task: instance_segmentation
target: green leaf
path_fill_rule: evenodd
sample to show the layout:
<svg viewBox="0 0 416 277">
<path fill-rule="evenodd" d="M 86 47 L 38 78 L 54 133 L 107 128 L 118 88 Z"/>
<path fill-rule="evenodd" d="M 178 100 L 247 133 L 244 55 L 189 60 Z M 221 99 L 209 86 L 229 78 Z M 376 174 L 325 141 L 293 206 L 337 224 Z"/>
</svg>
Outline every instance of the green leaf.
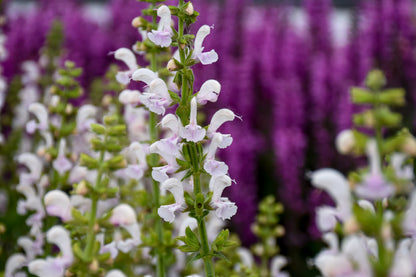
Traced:
<svg viewBox="0 0 416 277">
<path fill-rule="evenodd" d="M 186 237 L 186 244 L 187 244 L 194 247 L 199 249 L 200 245 L 200 243 L 197 237 L 191 229 L 190 227 L 187 227 L 185 231 Z"/>
<path fill-rule="evenodd" d="M 368 91 L 362 88 L 357 87 L 353 87 L 352 89 L 351 87 L 351 92 L 352 102 L 358 104 L 374 104 L 375 102 L 376 96 Z"/>
<path fill-rule="evenodd" d="M 172 99 L 175 103 L 179 103 L 181 100 L 181 99 L 178 94 L 177 94 L 174 92 L 169 90 L 169 94 Z"/>
<path fill-rule="evenodd" d="M 378 94 L 378 101 L 383 104 L 394 106 L 403 106 L 405 103 L 405 99 L 404 94 L 405 96 L 405 90 L 401 88 L 391 88 L 393 89 L 389 89 L 385 90 Z"/>
</svg>

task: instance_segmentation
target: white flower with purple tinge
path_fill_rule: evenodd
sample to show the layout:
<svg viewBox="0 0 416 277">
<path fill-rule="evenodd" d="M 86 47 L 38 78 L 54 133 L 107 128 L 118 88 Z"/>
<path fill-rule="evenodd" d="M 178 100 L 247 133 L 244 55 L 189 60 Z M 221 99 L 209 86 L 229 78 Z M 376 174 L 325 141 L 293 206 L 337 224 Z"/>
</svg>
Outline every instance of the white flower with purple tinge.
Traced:
<svg viewBox="0 0 416 277">
<path fill-rule="evenodd" d="M 372 200 L 377 200 L 392 196 L 395 192 L 395 188 L 393 184 L 387 181 L 384 176 L 381 169 L 381 163 L 379 154 L 377 144 L 374 140 L 370 140 L 367 145 L 366 149 L 368 157 L 370 164 L 370 169 L 369 173 L 364 176 L 363 182 L 357 185 L 356 190 L 357 195 L 365 199 Z"/>
<path fill-rule="evenodd" d="M 176 172 L 180 168 L 176 160 L 177 159 L 183 159 L 180 153 L 181 146 L 178 142 L 178 137 L 176 135 L 172 136 L 172 137 L 160 140 L 154 143 L 150 147 L 150 153 L 155 153 L 160 155 L 167 163 L 167 165 L 159 167 L 152 167 L 152 178 L 157 181 L 161 183 L 165 181 L 169 178 L 168 174 L 172 174 Z"/>
<path fill-rule="evenodd" d="M 137 217 L 136 213 L 133 208 L 129 205 L 125 204 L 120 204 L 113 209 L 109 222 L 115 226 L 119 226 L 125 229 L 132 237 L 124 240 L 117 241 L 117 248 L 124 253 L 128 252 L 141 243 L 141 237 L 140 227 L 137 221 Z"/>
<path fill-rule="evenodd" d="M 218 54 L 214 51 L 216 50 L 212 50 L 208 52 L 203 52 L 204 48 L 202 45 L 205 38 L 210 32 L 210 28 L 208 25 L 204 25 L 202 26 L 201 26 L 196 35 L 194 45 L 193 57 L 198 60 L 204 65 L 212 64 L 218 60 Z"/>
<path fill-rule="evenodd" d="M 338 220 L 343 221 L 347 220 L 352 215 L 352 204 L 351 193 L 350 193 L 348 180 L 339 172 L 333 169 L 326 168 L 315 171 L 311 174 L 311 183 L 316 187 L 324 190 L 332 197 L 336 204 L 336 208 L 325 206 L 317 209 L 317 225 L 321 232 L 333 231 Z"/>
<path fill-rule="evenodd" d="M 221 90 L 221 86 L 219 82 L 215 80 L 211 79 L 204 82 L 201 87 L 196 97 L 197 97 L 197 102 L 200 104 L 205 104 L 209 101 L 212 102 L 216 102 L 218 98 L 219 94 Z"/>
<path fill-rule="evenodd" d="M 227 175 L 223 175 L 218 177 L 212 177 L 210 181 L 209 187 L 213 194 L 211 204 L 216 210 L 216 216 L 222 219 L 222 220 L 229 219 L 237 213 L 237 207 L 234 202 L 230 202 L 228 198 L 222 197 L 222 193 L 225 188 L 231 186 L 232 182 L 231 178 Z"/>
<path fill-rule="evenodd" d="M 43 104 L 39 103 L 31 103 L 29 107 L 29 112 L 33 114 L 37 119 L 37 120 L 38 121 L 34 120 L 29 121 L 26 125 L 26 130 L 29 134 L 33 134 L 36 130 L 42 131 L 46 131 L 49 127 L 48 122 L 48 113 L 47 109 Z"/>
<path fill-rule="evenodd" d="M 65 174 L 68 171 L 72 168 L 72 164 L 66 156 L 65 154 L 66 146 L 66 141 L 65 139 L 61 139 L 59 145 L 59 150 L 57 158 L 53 161 L 53 168 L 61 175 Z"/>
<path fill-rule="evenodd" d="M 362 237 L 354 236 L 346 237 L 343 241 L 341 252 L 338 247 L 338 239 L 334 233 L 328 233 L 324 236 L 324 240 L 330 245 L 329 249 L 321 251 L 315 259 L 315 264 L 324 277 L 371 277 L 372 273 L 371 266 L 368 257 L 368 250 Z"/>
<path fill-rule="evenodd" d="M 228 172 L 228 166 L 223 162 L 215 160 L 215 154 L 217 149 L 220 148 L 224 148 L 231 144 L 232 140 L 230 141 L 228 137 L 223 135 L 219 133 L 215 133 L 209 146 L 207 155 L 204 164 L 204 170 L 212 176 L 219 176 L 226 175 Z M 225 142 L 223 141 L 226 140 Z"/>
<path fill-rule="evenodd" d="M 70 200 L 66 193 L 63 192 L 59 190 L 52 190 L 47 193 L 44 198 L 44 202 L 47 213 L 51 216 L 55 216 L 60 217 L 63 222 L 67 221 L 72 220 L 72 205 Z"/>
<path fill-rule="evenodd" d="M 67 230 L 60 226 L 53 226 L 47 233 L 47 241 L 54 244 L 58 246 L 62 254 L 61 256 L 55 258 L 49 257 L 45 259 L 37 259 L 29 263 L 28 268 L 29 268 L 29 272 L 40 277 L 63 277 L 66 269 L 72 264 L 73 260 L 73 255 L 72 251 L 70 235 Z"/>
<path fill-rule="evenodd" d="M 170 178 L 164 182 L 163 183 L 161 187 L 163 190 L 167 190 L 171 192 L 172 193 L 174 197 L 176 202 L 173 204 L 167 205 L 163 205 L 158 209 L 158 213 L 161 218 L 170 223 L 174 221 L 176 212 L 181 211 L 185 208 L 185 206 L 184 191 L 181 183 L 178 179 L 174 178 Z"/>
<path fill-rule="evenodd" d="M 83 106 L 79 108 L 78 113 L 77 111 L 76 122 L 77 130 L 80 132 L 86 132 L 90 130 L 90 125 L 94 123 L 96 123 L 95 117 L 97 113 L 98 110 L 96 106 L 90 105 L 83 105 Z"/>
<path fill-rule="evenodd" d="M 120 83 L 126 85 L 130 82 L 130 79 L 133 73 L 138 67 L 135 55 L 134 54 L 130 49 L 124 48 L 120 48 L 114 52 L 114 55 L 117 60 L 121 60 L 122 61 L 128 66 L 129 70 L 120 72 L 118 72 L 116 76 L 116 80 Z"/>
<path fill-rule="evenodd" d="M 191 101 L 190 122 L 189 124 L 184 127 L 183 126 L 180 130 L 180 136 L 184 138 L 188 141 L 194 142 L 198 142 L 204 139 L 206 132 L 207 131 L 197 124 L 197 100 L 195 96 Z"/>
<path fill-rule="evenodd" d="M 163 115 L 165 112 L 165 108 L 170 105 L 173 101 L 170 96 L 169 91 L 166 84 L 162 79 L 158 78 L 156 73 L 146 68 L 140 68 L 133 73 L 132 78 L 135 81 L 139 81 L 143 82 L 147 84 L 147 90 L 143 93 L 137 96 L 141 103 L 147 107 L 150 111 L 160 115 Z"/>
<path fill-rule="evenodd" d="M 172 37 L 173 33 L 171 27 L 171 15 L 170 8 L 165 5 L 163 5 L 157 9 L 157 14 L 160 18 L 160 19 L 157 30 L 152 30 L 152 32 L 147 33 L 147 37 L 154 43 L 159 46 L 164 47 L 168 47 L 171 45 L 172 41 Z"/>
</svg>

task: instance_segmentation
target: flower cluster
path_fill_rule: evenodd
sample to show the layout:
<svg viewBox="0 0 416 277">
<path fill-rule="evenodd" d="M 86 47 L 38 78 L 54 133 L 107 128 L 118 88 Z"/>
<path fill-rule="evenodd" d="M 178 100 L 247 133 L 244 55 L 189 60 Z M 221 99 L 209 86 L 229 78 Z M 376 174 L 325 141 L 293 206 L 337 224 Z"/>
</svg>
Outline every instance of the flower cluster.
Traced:
<svg viewBox="0 0 416 277">
<path fill-rule="evenodd" d="M 415 256 L 414 251 L 415 244 L 413 237 L 415 226 L 414 194 L 412 181 L 414 178 L 412 166 L 405 162 L 416 154 L 415 150 L 416 140 L 405 130 L 400 131 L 396 136 L 383 138 L 383 129 L 387 128 L 400 127 L 401 116 L 391 111 L 390 107 L 404 105 L 404 91 L 400 89 L 383 89 L 385 78 L 381 71 L 376 70 L 369 73 L 366 82 L 368 89 L 353 88 L 351 94 L 354 103 L 372 107 L 354 115 L 355 125 L 374 129 L 375 138 L 356 130 L 345 130 L 338 135 L 336 143 L 339 152 L 346 154 L 367 154 L 369 166 L 352 173 L 346 178 L 340 172 L 328 168 L 315 171 L 311 174 L 311 181 L 314 186 L 327 192 L 334 199 L 335 207 L 321 206 L 316 211 L 317 225 L 329 247 L 321 252 L 315 259 L 315 264 L 324 276 L 412 276 L 416 273 L 414 265 Z M 343 235 L 342 243 L 338 235 Z M 410 197 L 407 205 L 406 196 Z"/>
</svg>

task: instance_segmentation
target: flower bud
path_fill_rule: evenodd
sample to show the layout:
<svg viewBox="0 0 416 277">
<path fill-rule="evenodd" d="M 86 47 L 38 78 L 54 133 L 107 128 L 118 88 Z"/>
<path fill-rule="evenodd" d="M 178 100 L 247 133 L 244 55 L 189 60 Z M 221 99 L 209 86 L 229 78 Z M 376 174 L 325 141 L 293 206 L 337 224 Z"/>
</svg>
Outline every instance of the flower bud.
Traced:
<svg viewBox="0 0 416 277">
<path fill-rule="evenodd" d="M 401 148 L 402 148 L 401 150 L 406 154 L 410 156 L 416 156 L 416 139 L 412 136 L 408 136 L 404 141 Z"/>
<path fill-rule="evenodd" d="M 337 151 L 341 154 L 348 154 L 352 152 L 356 143 L 353 131 L 349 129 L 345 130 L 344 130 L 338 134 L 336 138 L 336 143 L 335 141 Z"/>
<path fill-rule="evenodd" d="M 112 97 L 109 95 L 105 95 L 102 100 L 102 104 L 104 107 L 108 107 L 112 102 Z"/>
<path fill-rule="evenodd" d="M 343 228 L 344 226 L 344 232 L 349 235 L 349 234 L 353 234 L 359 231 L 360 229 L 360 227 L 355 217 L 353 215 L 352 217 L 345 221 Z"/>
<path fill-rule="evenodd" d="M 131 24 L 134 28 L 138 28 L 142 26 L 141 19 L 141 17 L 136 17 L 132 20 Z"/>
<path fill-rule="evenodd" d="M 84 180 L 82 181 L 76 186 L 75 193 L 79 195 L 86 195 L 88 192 L 88 188 L 86 183 Z"/>
<path fill-rule="evenodd" d="M 73 106 L 71 104 L 67 104 L 65 108 L 65 113 L 67 114 L 71 114 L 73 110 Z"/>
<path fill-rule="evenodd" d="M 178 67 L 177 66 L 174 60 L 175 59 L 170 59 L 167 65 L 167 69 L 170 71 L 174 71 L 177 70 Z"/>
<path fill-rule="evenodd" d="M 185 9 L 185 13 L 188 15 L 193 15 L 194 11 L 193 4 L 190 2 L 188 2 L 186 7 Z"/>
<path fill-rule="evenodd" d="M 385 86 L 386 82 L 386 78 L 384 74 L 381 70 L 373 70 L 367 75 L 366 82 L 367 87 L 368 87 L 373 90 L 378 90 Z"/>
<path fill-rule="evenodd" d="M 94 259 L 89 266 L 90 271 L 94 273 L 98 271 L 99 269 L 99 264 L 97 260 L 95 259 Z"/>
</svg>

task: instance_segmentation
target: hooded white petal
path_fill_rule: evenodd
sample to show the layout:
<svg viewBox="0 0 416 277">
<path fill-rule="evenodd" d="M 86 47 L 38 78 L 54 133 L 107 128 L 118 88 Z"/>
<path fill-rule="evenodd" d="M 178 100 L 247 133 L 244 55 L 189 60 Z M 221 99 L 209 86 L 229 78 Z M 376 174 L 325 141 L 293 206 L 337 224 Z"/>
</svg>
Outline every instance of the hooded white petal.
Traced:
<svg viewBox="0 0 416 277">
<path fill-rule="evenodd" d="M 136 70 L 138 67 L 134 53 L 129 49 L 125 48 L 121 48 L 117 50 L 116 50 L 114 54 L 115 58 L 124 62 L 128 67 L 130 71 Z"/>
<path fill-rule="evenodd" d="M 63 222 L 65 222 L 72 219 L 72 213 L 71 215 L 72 205 L 69 198 L 66 193 L 63 192 L 59 190 L 52 190 L 47 193 L 44 198 L 45 207 L 48 214 L 52 216 L 56 216 L 61 218 Z"/>
</svg>

